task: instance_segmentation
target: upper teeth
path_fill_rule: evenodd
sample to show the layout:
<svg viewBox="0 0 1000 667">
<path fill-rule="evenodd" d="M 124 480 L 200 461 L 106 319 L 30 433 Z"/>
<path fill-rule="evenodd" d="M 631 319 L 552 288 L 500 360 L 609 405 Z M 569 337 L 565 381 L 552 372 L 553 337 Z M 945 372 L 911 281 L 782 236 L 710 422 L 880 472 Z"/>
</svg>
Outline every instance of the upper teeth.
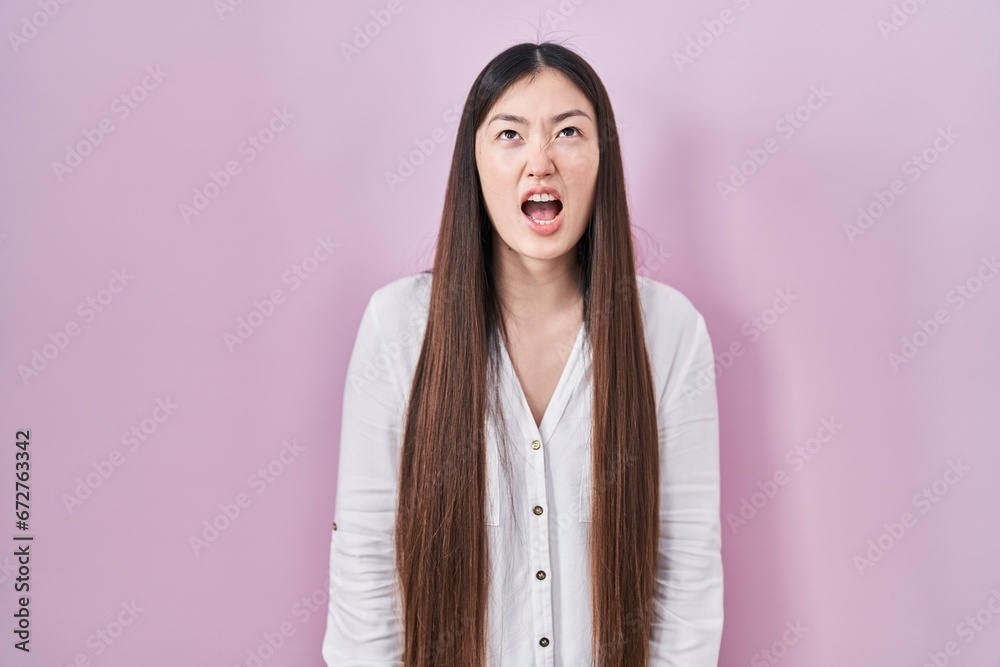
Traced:
<svg viewBox="0 0 1000 667">
<path fill-rule="evenodd" d="M 534 194 L 528 197 L 525 201 L 534 201 L 538 202 L 553 201 L 559 199 L 551 194 L 544 193 L 542 194 Z"/>
</svg>

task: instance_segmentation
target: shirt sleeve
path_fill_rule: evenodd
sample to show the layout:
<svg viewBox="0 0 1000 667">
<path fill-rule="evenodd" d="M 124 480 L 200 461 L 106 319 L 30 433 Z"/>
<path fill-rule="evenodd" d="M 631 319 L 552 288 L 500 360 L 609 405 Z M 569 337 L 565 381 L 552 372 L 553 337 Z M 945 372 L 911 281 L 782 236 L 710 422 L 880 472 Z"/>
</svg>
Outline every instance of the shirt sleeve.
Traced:
<svg viewBox="0 0 1000 667">
<path fill-rule="evenodd" d="M 696 316 L 687 353 L 681 351 L 677 358 L 683 361 L 677 380 L 668 384 L 658 410 L 661 475 L 659 562 L 651 639 L 650 665 L 669 667 L 717 667 L 723 623 L 723 576 L 721 550 L 719 441 L 717 397 L 713 369 L 714 360 L 712 346 L 703 316 L 695 310 Z"/>
<path fill-rule="evenodd" d="M 398 457 L 401 441 L 401 410 L 403 393 L 399 388 L 391 345 L 382 345 L 388 333 L 381 328 L 376 308 L 379 294 L 378 290 L 371 297 L 362 317 L 348 367 L 344 396 L 333 529 L 331 539 L 328 619 L 321 654 L 329 667 L 382 666 L 402 667 L 402 630 L 394 568 L 394 531 Z"/>
</svg>

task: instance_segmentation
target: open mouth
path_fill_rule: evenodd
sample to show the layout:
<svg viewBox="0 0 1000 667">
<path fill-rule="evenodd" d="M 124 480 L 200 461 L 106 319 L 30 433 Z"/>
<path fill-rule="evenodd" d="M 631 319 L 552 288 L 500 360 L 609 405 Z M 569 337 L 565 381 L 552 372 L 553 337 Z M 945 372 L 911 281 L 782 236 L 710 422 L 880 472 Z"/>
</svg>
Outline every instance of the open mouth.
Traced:
<svg viewBox="0 0 1000 667">
<path fill-rule="evenodd" d="M 522 212 L 536 223 L 542 225 L 553 222 L 562 210 L 563 206 L 562 202 L 552 195 L 544 194 L 530 196 L 521 206 Z"/>
</svg>

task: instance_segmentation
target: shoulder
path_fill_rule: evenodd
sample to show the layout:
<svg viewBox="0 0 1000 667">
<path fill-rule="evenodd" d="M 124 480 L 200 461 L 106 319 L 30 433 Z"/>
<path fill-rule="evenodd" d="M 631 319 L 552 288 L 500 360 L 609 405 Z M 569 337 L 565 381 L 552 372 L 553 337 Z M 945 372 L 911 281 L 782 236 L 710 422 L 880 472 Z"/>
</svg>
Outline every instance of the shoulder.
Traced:
<svg viewBox="0 0 1000 667">
<path fill-rule="evenodd" d="M 388 332 L 407 330 L 411 332 L 417 329 L 422 329 L 426 323 L 429 301 L 431 278 L 430 272 L 421 272 L 396 279 L 375 289 L 369 299 L 367 309 L 371 311 L 381 336 Z"/>
<path fill-rule="evenodd" d="M 637 283 L 644 320 L 645 337 L 655 380 L 660 390 L 666 390 L 668 385 L 673 386 L 696 354 L 707 349 L 711 354 L 711 342 L 705 319 L 702 313 L 685 293 L 673 286 L 646 276 L 637 275 Z"/>
<path fill-rule="evenodd" d="M 378 368 L 389 368 L 392 375 L 398 375 L 394 380 L 398 383 L 411 374 L 416 364 L 426 328 L 431 278 L 431 273 L 425 272 L 406 276 L 396 279 L 377 288 L 371 293 L 359 326 L 355 348 L 356 363 L 363 365 L 366 373 L 372 373 L 367 367 L 369 363 Z"/>
<path fill-rule="evenodd" d="M 673 286 L 643 275 L 637 275 L 637 285 L 646 325 L 661 337 L 665 336 L 669 338 L 686 337 L 692 334 L 694 329 L 704 325 L 703 315 L 686 294 Z"/>
</svg>

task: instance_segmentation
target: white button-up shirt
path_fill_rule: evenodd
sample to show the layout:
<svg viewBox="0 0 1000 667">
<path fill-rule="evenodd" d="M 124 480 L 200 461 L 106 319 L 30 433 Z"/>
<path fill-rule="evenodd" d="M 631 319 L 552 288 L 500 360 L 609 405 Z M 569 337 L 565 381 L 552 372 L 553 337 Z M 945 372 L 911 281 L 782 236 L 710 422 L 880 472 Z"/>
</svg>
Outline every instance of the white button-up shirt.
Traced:
<svg viewBox="0 0 1000 667">
<path fill-rule="evenodd" d="M 497 439 L 487 423 L 487 517 L 492 565 L 487 660 L 488 666 L 579 666 L 591 664 L 591 589 L 588 547 L 593 476 L 589 432 L 592 402 L 591 351 L 581 327 L 540 425 L 536 425 L 506 349 L 502 347 L 502 402 L 512 448 L 512 498 L 502 492 Z M 396 487 L 405 407 L 426 324 L 431 274 L 421 273 L 396 280 L 375 291 L 364 312 L 347 371 L 330 560 L 329 614 L 321 653 L 329 666 L 403 665 L 399 592 L 393 576 Z M 721 555 L 718 418 L 712 346 L 703 316 L 679 290 L 642 275 L 637 277 L 657 403 L 660 456 L 660 517 L 659 559 L 649 666 L 716 667 L 723 623 L 723 575 Z"/>
</svg>

